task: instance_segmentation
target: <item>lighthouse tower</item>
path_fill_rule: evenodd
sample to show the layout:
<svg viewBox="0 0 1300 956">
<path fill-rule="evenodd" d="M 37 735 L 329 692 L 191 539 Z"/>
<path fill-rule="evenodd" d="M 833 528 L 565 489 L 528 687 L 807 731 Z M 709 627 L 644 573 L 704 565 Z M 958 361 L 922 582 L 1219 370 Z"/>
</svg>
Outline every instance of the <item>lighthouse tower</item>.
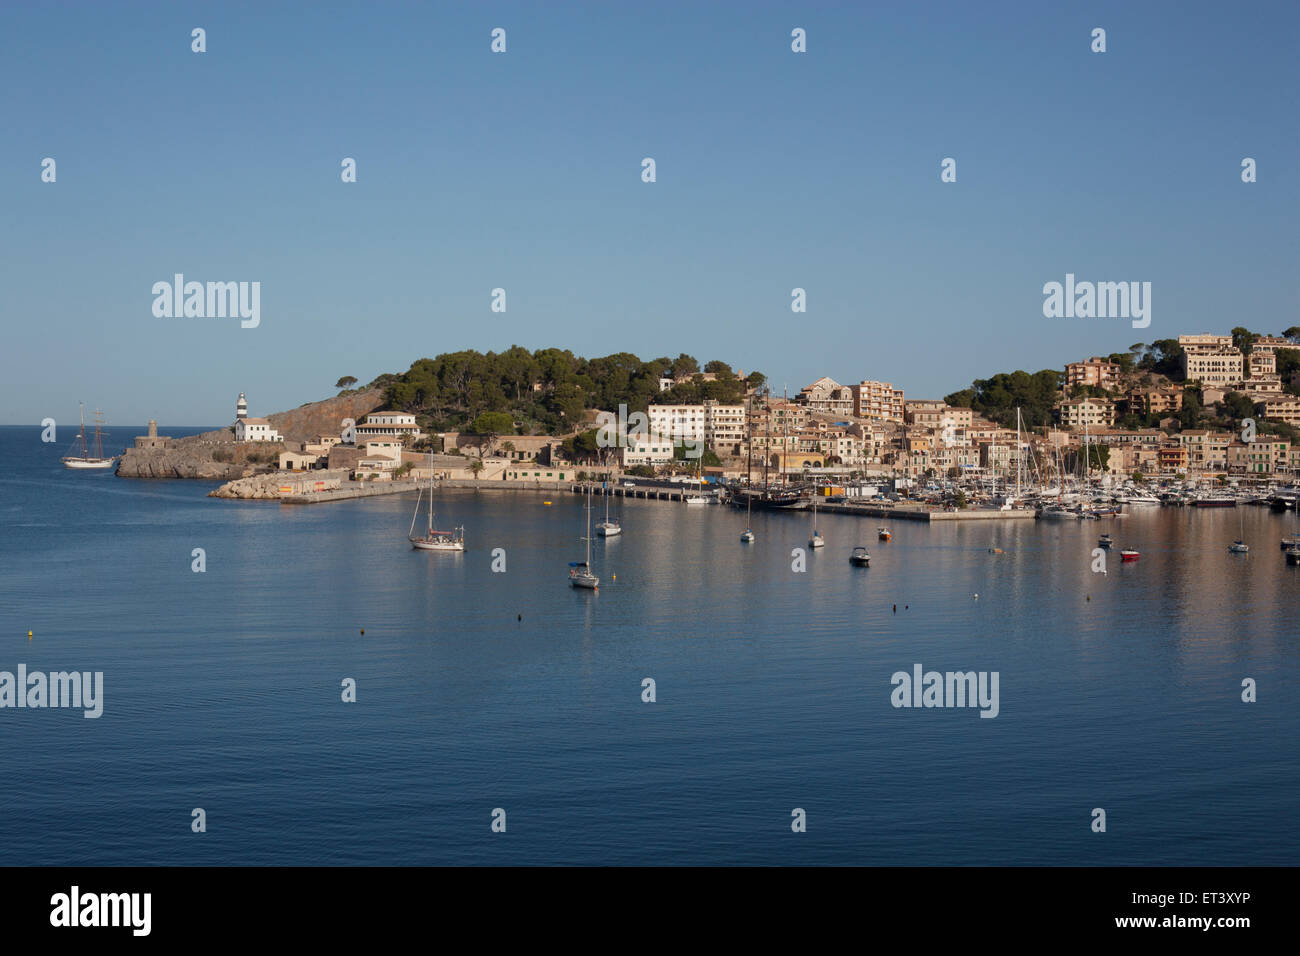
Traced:
<svg viewBox="0 0 1300 956">
<path fill-rule="evenodd" d="M 244 393 L 241 392 L 238 398 L 236 407 L 237 413 L 236 420 L 239 421 L 247 418 L 247 404 Z"/>
</svg>

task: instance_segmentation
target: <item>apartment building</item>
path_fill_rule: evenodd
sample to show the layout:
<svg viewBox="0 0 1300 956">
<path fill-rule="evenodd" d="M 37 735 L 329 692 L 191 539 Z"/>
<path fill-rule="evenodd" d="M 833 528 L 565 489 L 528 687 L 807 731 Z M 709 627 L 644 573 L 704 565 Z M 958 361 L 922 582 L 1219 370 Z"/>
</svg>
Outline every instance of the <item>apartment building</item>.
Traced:
<svg viewBox="0 0 1300 956">
<path fill-rule="evenodd" d="M 851 389 L 841 385 L 828 377 L 824 377 L 800 390 L 797 400 L 802 404 L 815 411 L 823 412 L 838 416 L 848 417 L 854 414 L 854 397 Z"/>
<path fill-rule="evenodd" d="M 1072 429 L 1080 430 L 1112 427 L 1115 421 L 1115 404 L 1107 400 L 1088 397 L 1075 400 L 1066 400 L 1061 403 L 1061 424 Z"/>
<path fill-rule="evenodd" d="M 1120 383 L 1121 365 L 1100 357 L 1091 357 L 1088 361 L 1066 364 L 1066 387 L 1078 385 L 1100 387 L 1108 390 L 1118 388 Z"/>
<path fill-rule="evenodd" d="M 854 416 L 868 420 L 902 422 L 904 418 L 905 403 L 903 390 L 894 388 L 891 383 L 864 380 L 851 388 Z"/>
<path fill-rule="evenodd" d="M 1239 350 L 1230 346 L 1222 349 L 1205 349 L 1194 351 L 1185 351 L 1180 362 L 1184 376 L 1189 381 L 1198 381 L 1204 386 L 1228 386 L 1242 381 L 1244 377 L 1244 358 Z"/>
<path fill-rule="evenodd" d="M 1171 413 L 1179 411 L 1183 408 L 1184 390 L 1180 387 L 1166 387 L 1135 390 L 1129 393 L 1128 400 L 1129 407 L 1133 412 L 1146 415 Z"/>
</svg>

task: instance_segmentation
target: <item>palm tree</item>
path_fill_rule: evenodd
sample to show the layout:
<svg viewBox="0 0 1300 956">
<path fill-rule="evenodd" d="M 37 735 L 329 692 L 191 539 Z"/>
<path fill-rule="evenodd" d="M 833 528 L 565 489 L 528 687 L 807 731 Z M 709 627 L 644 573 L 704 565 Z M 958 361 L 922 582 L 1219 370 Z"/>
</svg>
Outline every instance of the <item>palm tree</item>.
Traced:
<svg viewBox="0 0 1300 956">
<path fill-rule="evenodd" d="M 470 464 L 470 468 L 473 474 L 475 479 L 477 479 L 479 475 L 484 468 L 484 465 L 481 459 L 473 459 Z"/>
</svg>

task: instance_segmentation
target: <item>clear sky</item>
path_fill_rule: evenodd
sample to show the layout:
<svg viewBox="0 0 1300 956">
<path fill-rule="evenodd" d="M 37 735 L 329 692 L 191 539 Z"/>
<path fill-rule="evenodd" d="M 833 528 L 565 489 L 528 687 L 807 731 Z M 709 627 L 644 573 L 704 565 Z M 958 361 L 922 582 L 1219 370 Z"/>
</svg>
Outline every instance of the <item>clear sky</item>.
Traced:
<svg viewBox="0 0 1300 956">
<path fill-rule="evenodd" d="M 257 416 L 328 396 L 342 374 L 365 380 L 446 350 L 559 346 L 581 354 L 693 355 L 763 372 L 793 392 L 825 373 L 844 383 L 888 379 L 914 397 L 938 397 L 997 371 L 1050 367 L 1188 331 L 1279 330 L 1298 323 L 1297 45 L 1300 3 L 1124 3 L 669 4 L 4 3 L 0 10 L 3 346 L 0 350 L 0 423 L 75 420 L 79 399 L 121 423 L 224 424 L 243 390 Z M 1082 280 L 1152 282 L 1152 326 L 1134 330 L 1125 319 L 1045 319 L 1042 286 L 1070 272 Z M 237 319 L 155 318 L 151 286 L 180 272 L 189 280 L 261 282 L 261 326 L 244 330 Z M 807 314 L 791 313 L 791 288 L 807 289 Z M 1241 183 L 1242 157 L 1258 161 L 1258 183 Z M 957 159 L 957 183 L 940 182 L 942 158 Z M 342 158 L 356 158 L 358 182 L 340 182 Z M 490 52 L 492 28 L 507 30 L 507 53 Z M 1092 28 L 1106 29 L 1107 53 L 1090 52 Z M 641 182 L 641 158 L 656 159 L 657 183 Z M 191 53 L 192 28 L 206 29 L 207 53 Z M 489 311 L 494 287 L 506 289 L 507 313 Z M 807 30 L 807 53 L 791 52 L 793 28 Z M 42 158 L 56 159 L 57 182 L 41 182 Z"/>
</svg>

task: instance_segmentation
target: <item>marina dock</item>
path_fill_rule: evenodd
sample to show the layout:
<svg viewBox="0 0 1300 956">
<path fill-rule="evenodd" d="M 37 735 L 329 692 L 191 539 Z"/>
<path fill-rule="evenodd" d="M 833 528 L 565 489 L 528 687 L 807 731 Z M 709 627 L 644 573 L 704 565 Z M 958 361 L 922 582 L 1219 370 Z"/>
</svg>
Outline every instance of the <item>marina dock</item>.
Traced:
<svg viewBox="0 0 1300 956">
<path fill-rule="evenodd" d="M 986 520 L 1032 520 L 1036 517 L 1034 509 L 1018 509 L 1010 511 L 968 509 L 957 511 L 946 511 L 919 504 L 839 501 L 833 502 L 818 502 L 817 511 L 824 513 L 850 514 L 867 517 L 927 522 Z M 629 487 L 617 485 L 609 488 L 594 487 L 594 493 L 619 497 L 682 502 L 691 495 L 711 493 L 711 489 L 703 491 L 696 486 L 665 487 L 660 485 L 644 485 L 639 483 Z M 587 486 L 574 482 L 568 489 L 575 494 L 584 494 Z M 808 508 L 788 509 L 790 513 L 799 514 L 812 511 Z"/>
</svg>

